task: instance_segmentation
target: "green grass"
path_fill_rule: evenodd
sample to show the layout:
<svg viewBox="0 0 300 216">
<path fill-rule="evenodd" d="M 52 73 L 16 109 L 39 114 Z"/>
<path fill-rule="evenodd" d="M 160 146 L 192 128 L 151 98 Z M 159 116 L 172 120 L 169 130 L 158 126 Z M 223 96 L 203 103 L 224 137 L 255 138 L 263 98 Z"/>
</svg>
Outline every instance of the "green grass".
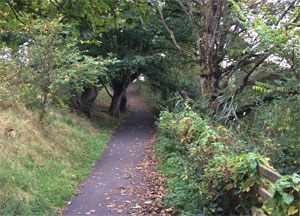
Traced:
<svg viewBox="0 0 300 216">
<path fill-rule="evenodd" d="M 89 172 L 95 161 L 99 158 L 111 136 L 112 132 L 121 121 L 120 119 L 113 119 L 106 112 L 108 99 L 102 91 L 98 100 L 98 106 L 94 107 L 93 114 L 93 118 L 89 120 L 81 116 L 63 111 L 53 109 L 49 111 L 49 116 L 44 127 L 38 123 L 34 114 L 26 109 L 20 104 L 0 109 L 0 149 L 1 153 L 0 164 L 0 215 L 55 215 L 60 207 L 64 206 L 67 200 L 71 198 L 74 193 L 74 189 L 80 180 L 82 180 Z"/>
</svg>

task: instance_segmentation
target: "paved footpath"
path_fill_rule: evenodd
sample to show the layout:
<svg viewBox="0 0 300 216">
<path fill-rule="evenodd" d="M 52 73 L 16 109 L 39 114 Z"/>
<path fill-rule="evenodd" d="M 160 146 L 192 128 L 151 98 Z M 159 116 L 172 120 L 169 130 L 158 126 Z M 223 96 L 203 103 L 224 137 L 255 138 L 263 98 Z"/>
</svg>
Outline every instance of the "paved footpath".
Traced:
<svg viewBox="0 0 300 216">
<path fill-rule="evenodd" d="M 89 215 L 101 215 L 105 216 L 116 215 L 135 215 L 138 211 L 137 198 L 135 195 L 135 190 L 139 185 L 143 185 L 142 177 L 136 166 L 147 154 L 145 149 L 141 143 L 147 142 L 153 137 L 155 130 L 154 123 L 155 119 L 153 114 L 147 106 L 138 98 L 136 86 L 130 85 L 127 91 L 128 102 L 131 111 L 129 116 L 121 126 L 116 130 L 103 153 L 100 160 L 97 161 L 90 174 L 80 183 L 77 195 L 73 197 L 70 204 L 63 213 L 64 216 Z"/>
</svg>

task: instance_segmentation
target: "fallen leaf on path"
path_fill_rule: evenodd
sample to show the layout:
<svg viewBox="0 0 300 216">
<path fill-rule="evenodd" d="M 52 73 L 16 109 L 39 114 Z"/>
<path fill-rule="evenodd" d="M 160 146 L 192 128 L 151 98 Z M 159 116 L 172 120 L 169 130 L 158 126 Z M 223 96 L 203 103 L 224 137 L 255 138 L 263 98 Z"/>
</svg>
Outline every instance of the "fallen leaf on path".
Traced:
<svg viewBox="0 0 300 216">
<path fill-rule="evenodd" d="M 168 208 L 167 210 L 166 208 L 166 212 L 172 212 L 174 210 L 172 208 Z"/>
<path fill-rule="evenodd" d="M 137 209 L 138 208 L 142 208 L 137 204 L 133 207 L 131 208 Z"/>
<path fill-rule="evenodd" d="M 95 210 L 91 210 L 88 212 L 84 214 L 88 215 L 92 214 L 96 212 Z"/>
<path fill-rule="evenodd" d="M 115 204 L 111 204 L 106 206 L 108 207 L 106 208 L 113 208 L 117 205 Z"/>
</svg>

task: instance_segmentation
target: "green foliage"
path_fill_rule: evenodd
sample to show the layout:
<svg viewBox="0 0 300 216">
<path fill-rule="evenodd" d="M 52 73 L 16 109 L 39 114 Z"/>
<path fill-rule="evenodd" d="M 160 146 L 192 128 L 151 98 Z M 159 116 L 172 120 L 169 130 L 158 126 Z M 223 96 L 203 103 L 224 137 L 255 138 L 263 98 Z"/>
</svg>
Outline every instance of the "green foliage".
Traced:
<svg viewBox="0 0 300 216">
<path fill-rule="evenodd" d="M 280 179 L 275 182 L 271 187 L 272 200 L 270 203 L 266 203 L 266 207 L 270 212 L 271 210 L 271 214 L 276 216 L 279 215 L 295 215 L 295 214 L 300 212 L 299 197 L 297 199 L 296 194 L 296 193 L 300 194 L 300 186 L 299 188 L 300 180 L 300 176 L 296 174 L 295 174 L 288 176 L 284 176 Z"/>
<path fill-rule="evenodd" d="M 300 128 L 299 127 L 299 95 L 294 96 L 284 99 L 274 100 L 269 104 L 265 104 L 252 112 L 254 113 L 241 121 L 241 128 L 239 132 L 239 139 L 244 139 L 250 151 L 256 149 L 267 157 L 271 158 L 270 163 L 281 173 L 287 174 L 298 173 L 299 175 L 300 159 L 300 145 L 298 144 L 300 140 L 299 133 Z M 253 125 L 250 127 L 247 125 Z"/>
<path fill-rule="evenodd" d="M 156 152 L 161 162 L 160 166 L 164 174 L 167 178 L 167 185 L 170 192 L 164 197 L 167 204 L 180 210 L 182 214 L 192 215 L 202 213 L 208 215 L 249 213 L 251 206 L 259 205 L 256 195 L 255 186 L 264 183 L 258 172 L 258 165 L 270 166 L 268 162 L 264 157 L 254 153 L 245 154 L 241 154 L 240 145 L 230 137 L 230 132 L 221 126 L 216 127 L 212 127 L 196 113 L 191 110 L 186 103 L 186 110 L 176 113 L 165 111 L 161 112 L 158 124 L 159 132 L 160 132 L 155 145 Z M 285 192 L 291 195 L 291 190 Z M 293 208 L 290 204 L 287 208 Z M 278 207 L 278 203 L 273 206 Z"/>
<path fill-rule="evenodd" d="M 227 175 L 220 175 L 220 172 L 225 171 L 226 168 L 230 169 L 230 162 L 227 163 L 228 166 L 220 169 L 219 165 L 216 161 L 220 162 L 226 160 L 223 154 L 229 152 L 229 148 L 222 143 L 217 141 L 218 137 L 214 130 L 194 112 L 190 110 L 176 114 L 165 111 L 161 113 L 158 127 L 161 135 L 158 140 L 161 146 L 159 154 L 165 162 L 163 163 L 164 173 L 168 179 L 168 184 L 170 192 L 166 197 L 167 202 L 173 205 L 187 214 L 207 213 L 217 211 L 222 212 L 225 208 L 221 208 L 221 204 L 216 201 L 216 197 L 220 196 L 221 186 L 213 183 L 219 182 L 219 184 L 229 182 L 220 180 Z"/>
<path fill-rule="evenodd" d="M 104 107 L 94 107 L 93 112 L 93 117 L 90 121 L 85 118 L 69 113 L 64 110 L 60 110 L 55 107 L 50 107 L 49 117 L 42 128 L 33 117 L 32 112 L 24 108 L 22 104 L 18 104 L 8 109 L 3 109 L 0 105 L 0 120 L 4 123 L 0 125 L 1 131 L 5 131 L 5 128 L 12 127 L 17 133 L 15 137 L 8 136 L 3 133 L 0 136 L 0 147 L 1 151 L 0 170 L 0 215 L 6 216 L 17 215 L 55 215 L 61 207 L 65 206 L 67 201 L 73 196 L 77 185 L 89 172 L 94 162 L 98 160 L 112 134 L 113 130 L 120 124 L 121 119 L 111 118 L 103 111 Z M 101 102 L 107 100 L 107 96 L 104 91 L 100 91 L 100 98 Z M 106 107 L 110 104 L 105 103 Z"/>
<path fill-rule="evenodd" d="M 25 1 L 27 0 L 12 1 L 0 0 L 0 22 L 1 26 L 6 26 L 15 28 L 23 24 L 27 24 L 38 18 L 44 18 L 46 17 L 51 20 L 57 17 L 57 15 L 65 15 L 64 20 L 68 22 L 79 22 L 79 28 L 86 33 L 87 28 L 93 29 L 93 31 L 102 32 L 119 25 L 133 26 L 141 20 L 145 23 L 149 22 L 148 13 L 153 14 L 154 12 L 153 8 L 149 7 L 146 0 L 142 0 L 137 2 L 125 1 L 115 2 L 110 0 L 106 1 L 97 0 L 93 1 L 83 0 L 69 0 L 55 1 L 39 0 Z"/>
<path fill-rule="evenodd" d="M 261 157 L 256 156 L 258 155 L 252 154 L 249 154 L 245 155 L 241 155 L 237 157 L 235 162 L 232 164 L 234 167 L 233 174 L 234 172 L 233 180 L 234 178 L 234 184 L 236 188 L 238 184 L 239 186 L 240 192 L 249 192 L 251 187 L 252 187 L 256 184 L 260 184 L 260 177 L 258 171 L 258 165 L 261 164 L 265 164 L 265 160 Z"/>
<path fill-rule="evenodd" d="M 17 52 L 10 51 L 8 55 L 1 57 L 0 61 L 1 81 L 3 93 L 1 94 L 2 100 L 10 93 L 14 99 L 24 99 L 27 106 L 40 111 L 40 119 L 43 121 L 47 106 L 52 102 L 56 102 L 64 107 L 68 102 L 68 90 L 71 86 L 80 92 L 84 86 L 97 84 L 99 74 L 104 72 L 103 60 L 100 58 L 94 58 L 82 55 L 76 47 L 76 43 L 72 42 L 73 38 L 68 33 L 68 27 L 60 23 L 60 20 L 54 20 L 50 22 L 37 21 L 30 26 L 24 28 L 28 39 L 24 45 L 20 46 Z M 2 49 L 8 51 L 8 48 Z"/>
</svg>

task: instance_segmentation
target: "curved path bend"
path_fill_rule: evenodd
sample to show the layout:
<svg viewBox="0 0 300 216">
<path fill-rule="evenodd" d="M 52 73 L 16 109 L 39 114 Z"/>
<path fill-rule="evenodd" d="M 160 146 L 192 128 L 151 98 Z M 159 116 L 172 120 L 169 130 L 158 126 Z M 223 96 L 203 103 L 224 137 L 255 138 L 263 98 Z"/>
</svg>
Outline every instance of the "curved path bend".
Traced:
<svg viewBox="0 0 300 216">
<path fill-rule="evenodd" d="M 140 161 L 145 157 L 147 153 L 142 143 L 150 141 L 154 134 L 155 130 L 154 122 L 155 120 L 154 115 L 151 111 L 137 96 L 137 89 L 135 85 L 130 85 L 126 92 L 131 111 L 129 116 L 124 123 L 120 125 L 113 135 L 102 155 L 100 160 L 97 161 L 90 174 L 80 183 L 77 195 L 73 197 L 70 204 L 63 213 L 64 216 L 89 215 L 105 216 L 116 215 L 136 215 L 139 211 L 138 199 L 135 195 L 135 191 L 140 189 L 140 185 L 143 185 L 142 177 L 137 166 Z"/>
</svg>

